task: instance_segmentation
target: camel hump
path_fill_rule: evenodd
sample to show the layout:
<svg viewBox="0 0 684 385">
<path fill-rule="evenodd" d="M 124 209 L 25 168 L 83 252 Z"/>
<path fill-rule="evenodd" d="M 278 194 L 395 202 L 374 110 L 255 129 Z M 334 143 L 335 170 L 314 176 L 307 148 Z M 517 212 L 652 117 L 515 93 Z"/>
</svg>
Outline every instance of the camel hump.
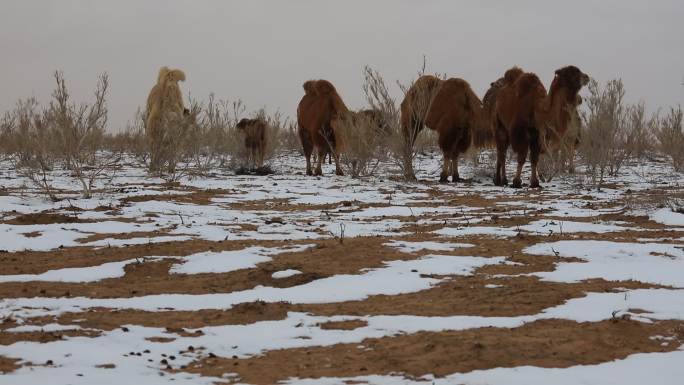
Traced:
<svg viewBox="0 0 684 385">
<path fill-rule="evenodd" d="M 444 82 L 440 91 L 450 95 L 453 99 L 461 99 L 464 107 L 474 110 L 479 106 L 481 106 L 481 101 L 475 94 L 467 81 L 460 78 L 449 78 Z"/>
<path fill-rule="evenodd" d="M 336 90 L 332 83 L 326 80 L 321 80 L 316 81 L 316 89 L 319 95 L 320 94 L 329 94 L 336 93 Z"/>
<path fill-rule="evenodd" d="M 524 73 L 518 77 L 516 82 L 518 93 L 522 95 L 526 94 L 536 89 L 545 90 L 542 83 L 536 74 L 532 73 Z"/>
<path fill-rule="evenodd" d="M 317 94 L 315 85 L 316 81 L 314 80 L 309 80 L 303 83 L 303 88 L 305 92 L 305 94 L 310 95 L 315 95 Z"/>
<path fill-rule="evenodd" d="M 515 66 L 506 71 L 504 75 L 504 80 L 505 84 L 509 85 L 514 83 L 518 78 L 524 74 L 523 70 L 519 67 Z"/>
<path fill-rule="evenodd" d="M 160 84 L 164 81 L 167 75 L 170 71 L 170 69 L 166 66 L 164 66 L 160 68 L 158 74 L 158 78 L 157 83 Z"/>
</svg>

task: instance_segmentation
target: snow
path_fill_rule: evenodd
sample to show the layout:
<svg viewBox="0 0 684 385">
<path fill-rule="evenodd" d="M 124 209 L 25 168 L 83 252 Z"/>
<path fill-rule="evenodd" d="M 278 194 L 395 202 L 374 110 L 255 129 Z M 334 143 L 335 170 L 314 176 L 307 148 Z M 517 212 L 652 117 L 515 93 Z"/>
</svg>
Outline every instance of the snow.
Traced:
<svg viewBox="0 0 684 385">
<path fill-rule="evenodd" d="M 124 267 L 131 263 L 136 263 L 136 259 L 130 259 L 125 261 L 105 263 L 97 266 L 76 268 L 68 268 L 49 270 L 44 273 L 36 274 L 1 275 L 0 282 L 26 282 L 33 281 L 56 282 L 75 282 L 73 283 L 95 282 L 103 279 L 123 277 L 125 274 Z"/>
<path fill-rule="evenodd" d="M 556 220 L 537 220 L 526 225 L 520 226 L 520 229 L 528 232 L 548 235 L 549 233 L 554 234 L 575 233 L 580 232 L 603 233 L 629 230 L 629 228 L 608 223 L 601 223 L 583 222 Z"/>
<path fill-rule="evenodd" d="M 662 208 L 650 214 L 650 219 L 656 222 L 666 225 L 671 226 L 675 226 L 684 227 L 684 214 L 675 212 L 668 208 Z"/>
<path fill-rule="evenodd" d="M 391 241 L 382 245 L 395 248 L 404 253 L 415 253 L 423 250 L 438 251 L 453 251 L 459 248 L 463 248 L 474 247 L 474 245 L 465 243 L 434 242 L 431 241 L 415 242 L 396 240 Z"/>
<path fill-rule="evenodd" d="M 442 279 L 424 277 L 424 275 L 470 275 L 474 269 L 487 265 L 506 262 L 504 257 L 482 258 L 484 257 L 428 255 L 416 260 L 386 262 L 384 267 L 365 271 L 361 274 L 341 274 L 312 281 L 302 285 L 284 288 L 258 286 L 252 289 L 224 294 L 165 294 L 123 298 L 112 298 L 94 299 L 82 297 L 64 298 L 17 298 L 0 300 L 0 309 L 11 309 L 28 314 L 35 313 L 31 310 L 20 308 L 47 308 L 50 314 L 59 314 L 65 312 L 79 312 L 89 308 L 100 307 L 118 309 L 133 309 L 151 311 L 170 309 L 189 311 L 205 309 L 228 309 L 237 304 L 257 301 L 303 303 L 325 303 L 361 300 L 374 295 L 394 295 L 425 290 L 442 281 Z"/>
<path fill-rule="evenodd" d="M 242 250 L 213 252 L 206 252 L 198 253 L 182 257 L 182 262 L 172 265 L 169 273 L 180 274 L 222 273 L 243 269 L 254 268 L 257 264 L 270 261 L 270 256 L 285 252 L 300 252 L 314 245 L 303 245 L 298 247 L 281 248 L 250 247 Z"/>
<path fill-rule="evenodd" d="M 7 332 L 21 333 L 22 332 L 55 332 L 60 331 L 79 330 L 82 328 L 77 325 L 65 325 L 50 323 L 52 324 L 40 325 L 23 325 L 10 328 L 4 330 Z"/>
<path fill-rule="evenodd" d="M 531 273 L 547 281 L 566 282 L 575 282 L 595 278 L 602 278 L 606 280 L 634 280 L 648 283 L 666 285 L 680 288 L 684 287 L 684 244 L 636 243 L 587 240 L 567 240 L 548 243 L 542 243 L 527 247 L 523 251 L 530 254 L 549 255 L 557 254 L 561 257 L 576 257 L 587 261 L 583 263 L 572 262 L 568 263 L 559 263 L 554 271 Z"/>
<path fill-rule="evenodd" d="M 286 278 L 300 274 L 302 274 L 302 272 L 298 270 L 291 269 L 287 269 L 285 270 L 277 271 L 272 274 L 272 278 L 277 279 L 281 279 Z"/>
<path fill-rule="evenodd" d="M 60 247 L 77 246 L 83 246 L 77 240 L 95 233 L 107 233 L 120 234 L 141 231 L 153 231 L 157 229 L 152 223 L 132 223 L 116 221 L 101 221 L 96 223 L 47 224 L 43 225 L 16 225 L 0 224 L 0 244 L 2 249 L 10 252 L 26 250 L 46 251 Z M 26 238 L 23 234 L 31 232 L 39 232 L 38 237 Z"/>
<path fill-rule="evenodd" d="M 647 312 L 640 315 L 641 319 L 684 319 L 684 296 L 681 291 L 664 289 L 646 290 L 641 289 L 620 293 L 591 293 L 585 297 L 571 300 L 561 305 L 547 309 L 536 315 L 513 317 L 452 316 L 447 317 L 395 316 L 372 316 L 362 317 L 340 316 L 324 317 L 298 313 L 289 313 L 286 319 L 274 321 L 262 321 L 246 325 L 231 325 L 202 327 L 203 334 L 196 337 L 185 337 L 157 328 L 128 325 L 128 333 L 118 329 L 107 332 L 96 338 L 77 337 L 46 343 L 20 342 L 7 346 L 0 346 L 0 355 L 8 356 L 39 363 L 53 360 L 57 369 L 50 367 L 23 368 L 0 378 L 0 383 L 42 382 L 51 374 L 71 381 L 77 372 L 83 374 L 86 379 L 100 383 L 113 383 L 118 376 L 116 372 L 94 367 L 106 363 L 113 363 L 136 383 L 156 376 L 161 365 L 156 363 L 161 354 L 175 354 L 178 359 L 172 362 L 176 367 L 190 362 L 196 355 L 211 352 L 219 356 L 231 356 L 246 357 L 270 350 L 312 346 L 326 346 L 341 343 L 358 343 L 368 338 L 378 338 L 403 333 L 414 333 L 422 331 L 462 330 L 485 327 L 513 328 L 540 319 L 562 318 L 581 322 L 594 322 L 611 318 L 614 311 L 638 308 Z M 319 328 L 323 322 L 362 319 L 368 324 L 352 330 L 328 330 Z M 173 378 L 180 383 L 208 383 L 213 379 L 192 377 Z M 205 353 L 177 353 L 183 350 L 189 345 L 205 347 Z M 158 336 L 175 337 L 174 341 L 162 343 L 151 342 L 144 339 Z M 150 349 L 151 354 L 140 357 L 123 356 L 131 351 L 137 352 Z M 156 357 L 154 364 L 146 362 L 146 357 Z M 448 377 L 439 381 L 449 382 L 455 377 Z"/>
<path fill-rule="evenodd" d="M 293 378 L 285 383 L 289 384 L 343 385 L 350 383 L 361 383 L 371 385 L 423 385 L 427 383 L 437 385 L 457 384 L 462 385 L 519 385 L 542 384 L 567 385 L 587 384 L 596 385 L 641 385 L 655 382 L 659 385 L 680 385 L 684 374 L 684 366 L 680 364 L 684 361 L 684 350 L 677 350 L 672 352 L 663 353 L 633 354 L 624 359 L 593 365 L 580 365 L 563 368 L 546 368 L 527 366 L 472 371 L 468 373 L 453 374 L 440 379 L 425 375 L 424 379 L 411 380 L 398 375 L 379 375 L 336 378 L 327 378 L 307 379 Z"/>
</svg>

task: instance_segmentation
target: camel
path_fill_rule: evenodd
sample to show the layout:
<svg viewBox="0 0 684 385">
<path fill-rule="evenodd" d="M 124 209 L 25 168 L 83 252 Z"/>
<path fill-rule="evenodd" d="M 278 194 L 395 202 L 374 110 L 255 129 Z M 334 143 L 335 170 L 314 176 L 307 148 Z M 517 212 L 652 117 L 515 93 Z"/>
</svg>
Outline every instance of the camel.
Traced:
<svg viewBox="0 0 684 385">
<path fill-rule="evenodd" d="M 548 147 L 556 145 L 568 130 L 570 121 L 580 101 L 578 91 L 589 82 L 589 77 L 575 66 L 567 66 L 555 71 L 555 75 L 548 93 L 539 78 L 534 73 L 524 73 L 517 67 L 508 70 L 503 78 L 515 81 L 507 83 L 497 92 L 494 119 L 497 147 L 497 162 L 494 183 L 498 185 L 507 185 L 507 180 L 505 170 L 506 154 L 509 144 L 517 155 L 518 165 L 511 187 L 518 188 L 522 187 L 521 174 L 529 150 L 531 167 L 530 188 L 540 187 L 537 168 L 540 153 Z"/>
<path fill-rule="evenodd" d="M 343 175 L 339 162 L 339 154 L 343 147 L 340 138 L 335 133 L 333 122 L 349 111 L 333 85 L 328 80 L 309 80 L 303 84 L 305 94 L 300 101 L 297 111 L 298 131 L 306 159 L 306 175 L 322 175 L 322 162 L 328 153 L 332 153 L 337 175 Z M 311 156 L 315 149 L 317 153 L 316 168 L 312 173 Z"/>
</svg>

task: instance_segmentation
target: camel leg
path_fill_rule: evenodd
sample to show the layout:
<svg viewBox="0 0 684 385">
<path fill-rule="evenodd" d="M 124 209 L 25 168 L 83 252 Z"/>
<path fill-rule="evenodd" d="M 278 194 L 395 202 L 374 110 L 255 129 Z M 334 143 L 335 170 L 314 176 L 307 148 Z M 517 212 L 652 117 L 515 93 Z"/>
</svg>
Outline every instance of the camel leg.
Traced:
<svg viewBox="0 0 684 385">
<path fill-rule="evenodd" d="M 322 175 L 322 163 L 324 160 L 327 154 L 326 150 L 323 148 L 318 148 L 316 163 L 316 167 L 314 171 L 314 175 L 318 176 Z"/>
<path fill-rule="evenodd" d="M 311 164 L 311 153 L 307 153 L 309 154 L 305 154 L 306 160 L 306 175 L 310 175 L 309 176 L 313 175 Z"/>
<path fill-rule="evenodd" d="M 531 167 L 530 188 L 539 188 L 540 186 L 538 176 L 538 162 L 541 150 L 541 147 L 538 139 L 533 139 L 530 144 L 530 157 Z"/>
<path fill-rule="evenodd" d="M 527 148 L 524 149 L 524 150 L 517 153 L 518 157 L 517 162 L 517 167 L 515 176 L 512 183 L 512 187 L 515 188 L 521 188 L 522 186 L 521 175 L 523 167 L 526 161 L 527 155 Z"/>
<path fill-rule="evenodd" d="M 568 153 L 569 158 L 568 171 L 570 174 L 574 174 L 575 172 L 574 160 L 575 152 L 575 145 L 574 141 L 571 142 L 569 146 L 569 155 Z"/>
<path fill-rule="evenodd" d="M 312 168 L 312 163 L 311 159 L 312 155 L 312 148 L 309 146 L 303 146 L 303 151 L 305 156 L 306 164 L 306 175 L 310 176 L 313 175 Z"/>
<path fill-rule="evenodd" d="M 496 141 L 497 155 L 496 170 L 494 180 L 494 184 L 497 186 L 504 186 L 508 184 L 506 173 L 506 157 L 509 144 L 508 137 L 506 130 L 497 118 L 496 125 L 496 133 L 495 131 Z"/>
<path fill-rule="evenodd" d="M 336 152 L 331 152 L 331 155 L 334 161 L 336 169 L 336 175 L 341 176 L 345 175 L 344 174 L 340 166 L 339 159 L 339 154 Z"/>
<path fill-rule="evenodd" d="M 442 183 L 447 183 L 448 181 L 448 177 L 450 173 L 451 160 L 449 158 L 446 153 L 444 153 L 443 162 L 442 173 L 441 171 L 439 182 Z"/>
<path fill-rule="evenodd" d="M 505 185 L 502 179 L 502 175 L 505 179 L 505 151 L 497 147 L 497 156 L 495 170 L 494 184 L 497 186 L 501 186 Z M 502 172 L 502 167 L 504 171 Z M 502 155 L 503 152 L 503 157 Z M 503 168 L 502 166 L 503 163 Z"/>
<path fill-rule="evenodd" d="M 451 165 L 452 171 L 451 169 L 452 175 L 452 181 L 455 183 L 461 181 L 458 170 L 458 153 L 455 153 L 451 161 Z"/>
<path fill-rule="evenodd" d="M 256 148 L 255 146 L 255 156 L 257 164 L 257 168 L 260 169 L 263 167 L 264 153 L 263 149 L 261 146 L 257 146 Z"/>
</svg>

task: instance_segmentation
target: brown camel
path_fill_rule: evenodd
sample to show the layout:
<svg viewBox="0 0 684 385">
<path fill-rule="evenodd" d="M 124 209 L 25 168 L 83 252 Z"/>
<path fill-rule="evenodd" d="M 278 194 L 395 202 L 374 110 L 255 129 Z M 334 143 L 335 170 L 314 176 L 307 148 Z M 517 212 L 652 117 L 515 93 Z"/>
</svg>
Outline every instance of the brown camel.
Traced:
<svg viewBox="0 0 684 385">
<path fill-rule="evenodd" d="M 331 82 L 325 80 L 311 80 L 302 84 L 305 92 L 297 108 L 298 130 L 306 160 L 306 175 L 322 175 L 322 169 L 321 164 L 327 154 L 332 152 L 335 163 L 337 175 L 343 175 L 339 162 L 339 154 L 343 147 L 339 135 L 335 134 L 334 121 L 349 111 Z M 316 168 L 312 173 L 311 164 L 311 155 L 315 149 L 317 153 Z"/>
<path fill-rule="evenodd" d="M 506 185 L 505 165 L 507 149 L 510 145 L 518 157 L 518 166 L 511 186 L 517 188 L 522 187 L 521 174 L 529 150 L 530 155 L 531 169 L 530 187 L 540 187 L 537 172 L 539 155 L 548 146 L 554 147 L 568 130 L 569 123 L 579 102 L 578 93 L 582 87 L 588 83 L 589 77 L 573 65 L 557 69 L 548 94 L 540 79 L 534 73 L 524 73 L 517 67 L 507 71 L 505 76 L 506 84 L 497 92 L 495 111 L 495 124 L 497 147 L 497 163 L 494 181 L 495 185 Z M 512 83 L 508 81 L 515 79 Z"/>
<path fill-rule="evenodd" d="M 438 144 L 444 155 L 444 162 L 442 171 L 440 175 L 440 182 L 447 182 L 450 174 L 453 182 L 459 181 L 458 164 L 458 156 L 466 151 L 473 144 L 481 147 L 493 141 L 493 134 L 488 120 L 483 109 L 482 103 L 465 80 L 457 78 L 451 78 L 447 80 L 441 81 L 429 107 L 424 125 L 438 132 Z"/>
<path fill-rule="evenodd" d="M 407 142 L 413 147 L 418 134 L 423 129 L 430 104 L 442 80 L 435 76 L 431 75 L 423 75 L 416 80 L 407 91 L 400 107 L 401 117 L 400 115 L 402 133 Z"/>
</svg>

